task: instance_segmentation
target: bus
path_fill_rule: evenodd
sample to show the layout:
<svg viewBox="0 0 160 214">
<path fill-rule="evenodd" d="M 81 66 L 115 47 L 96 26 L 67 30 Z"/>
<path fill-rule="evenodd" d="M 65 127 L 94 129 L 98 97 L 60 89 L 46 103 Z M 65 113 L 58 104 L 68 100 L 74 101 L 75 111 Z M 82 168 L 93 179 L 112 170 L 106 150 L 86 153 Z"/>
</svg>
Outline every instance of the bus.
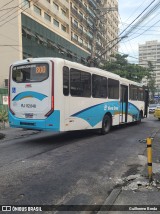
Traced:
<svg viewBox="0 0 160 214">
<path fill-rule="evenodd" d="M 146 87 L 139 83 L 128 80 L 110 72 L 93 67 L 88 67 L 78 63 L 59 58 L 30 58 L 13 63 L 10 67 L 9 82 L 9 121 L 10 127 L 27 129 L 51 131 L 67 131 L 93 129 L 100 129 L 102 134 L 107 134 L 112 126 L 134 122 L 140 123 L 142 118 L 147 117 L 148 111 L 148 90 Z"/>
</svg>

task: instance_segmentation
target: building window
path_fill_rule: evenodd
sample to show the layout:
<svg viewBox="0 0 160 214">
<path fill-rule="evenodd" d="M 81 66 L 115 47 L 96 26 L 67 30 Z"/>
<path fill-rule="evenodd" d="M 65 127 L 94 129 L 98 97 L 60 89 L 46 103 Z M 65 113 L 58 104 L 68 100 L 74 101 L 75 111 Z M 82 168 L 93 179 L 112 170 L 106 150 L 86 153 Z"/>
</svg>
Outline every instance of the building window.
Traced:
<svg viewBox="0 0 160 214">
<path fill-rule="evenodd" d="M 59 27 L 59 22 L 58 21 L 54 19 L 53 22 L 56 27 Z"/>
<path fill-rule="evenodd" d="M 77 27 L 78 27 L 78 23 L 75 19 L 74 21 L 74 25 Z"/>
<path fill-rule="evenodd" d="M 65 32 L 66 32 L 66 27 L 63 25 L 61 25 L 61 29 Z"/>
<path fill-rule="evenodd" d="M 57 4 L 53 2 L 54 9 L 59 10 L 59 8 L 58 4 Z"/>
<path fill-rule="evenodd" d="M 80 10 L 79 13 L 82 18 L 83 16 L 83 14 Z"/>
<path fill-rule="evenodd" d="M 25 9 L 30 7 L 30 3 L 29 0 L 23 0 L 22 3 L 22 7 L 25 8 Z"/>
<path fill-rule="evenodd" d="M 42 36 L 38 34 L 36 34 L 36 40 L 38 44 L 42 45 L 47 46 L 47 42 L 48 43 L 46 39 Z"/>
<path fill-rule="evenodd" d="M 35 37 L 35 34 L 31 32 L 31 30 L 22 26 L 22 36 L 28 38 L 26 39 L 30 39 L 31 41 L 32 37 Z"/>
<path fill-rule="evenodd" d="M 77 7 L 74 6 L 74 8 L 77 12 L 78 11 Z"/>
<path fill-rule="evenodd" d="M 46 20 L 51 22 L 51 16 L 46 13 L 44 13 L 44 17 Z"/>
<path fill-rule="evenodd" d="M 84 31 L 83 30 L 83 26 L 81 25 L 79 25 L 80 30 Z"/>
<path fill-rule="evenodd" d="M 66 16 L 66 11 L 62 9 L 61 8 L 62 15 L 65 16 Z"/>
<path fill-rule="evenodd" d="M 80 38 L 79 37 L 79 41 L 82 45 L 83 44 L 83 40 Z"/>
<path fill-rule="evenodd" d="M 84 5 L 87 9 L 87 4 L 84 3 Z"/>
<path fill-rule="evenodd" d="M 78 37 L 75 33 L 74 35 L 74 39 L 78 41 Z"/>
<path fill-rule="evenodd" d="M 41 9 L 38 7 L 34 5 L 34 12 L 38 14 L 39 15 L 41 15 Z"/>
</svg>

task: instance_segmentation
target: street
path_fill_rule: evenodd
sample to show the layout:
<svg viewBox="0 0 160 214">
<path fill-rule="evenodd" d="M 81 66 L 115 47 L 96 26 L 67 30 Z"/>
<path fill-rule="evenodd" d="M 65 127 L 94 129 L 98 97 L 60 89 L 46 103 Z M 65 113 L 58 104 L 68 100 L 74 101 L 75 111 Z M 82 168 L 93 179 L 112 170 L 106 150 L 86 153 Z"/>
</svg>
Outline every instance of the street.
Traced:
<svg viewBox="0 0 160 214">
<path fill-rule="evenodd" d="M 116 187 L 122 185 L 122 179 L 127 176 L 142 172 L 143 167 L 137 155 L 146 155 L 146 144 L 138 142 L 141 139 L 145 139 L 159 129 L 159 122 L 151 115 L 148 119 L 144 119 L 140 125 L 134 124 L 113 128 L 109 134 L 105 135 L 101 135 L 95 131 L 79 131 L 63 133 L 40 132 L 40 133 L 17 139 L 0 141 L 0 204 L 29 205 L 55 205 L 59 204 L 78 205 L 98 205 L 103 204 L 110 192 Z"/>
</svg>

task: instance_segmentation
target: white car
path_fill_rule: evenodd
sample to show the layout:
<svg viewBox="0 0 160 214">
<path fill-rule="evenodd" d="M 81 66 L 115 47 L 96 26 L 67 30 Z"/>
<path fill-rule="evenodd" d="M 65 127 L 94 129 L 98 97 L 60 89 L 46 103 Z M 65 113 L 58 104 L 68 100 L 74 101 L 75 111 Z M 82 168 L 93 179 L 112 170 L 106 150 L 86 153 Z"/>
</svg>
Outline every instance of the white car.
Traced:
<svg viewBox="0 0 160 214">
<path fill-rule="evenodd" d="M 149 107 L 149 113 L 154 113 L 157 106 L 157 104 L 150 104 Z"/>
</svg>

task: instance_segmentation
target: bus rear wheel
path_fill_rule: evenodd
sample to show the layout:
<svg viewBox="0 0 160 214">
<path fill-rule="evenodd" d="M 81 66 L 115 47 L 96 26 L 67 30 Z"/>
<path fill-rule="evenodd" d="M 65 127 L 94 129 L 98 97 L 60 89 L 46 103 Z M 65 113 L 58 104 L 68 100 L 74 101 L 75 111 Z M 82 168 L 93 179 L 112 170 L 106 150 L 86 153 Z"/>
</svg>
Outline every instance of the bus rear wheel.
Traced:
<svg viewBox="0 0 160 214">
<path fill-rule="evenodd" d="M 105 134 L 109 133 L 111 126 L 111 117 L 109 115 L 105 115 L 103 119 L 102 124 L 101 134 L 105 135 Z"/>
</svg>

